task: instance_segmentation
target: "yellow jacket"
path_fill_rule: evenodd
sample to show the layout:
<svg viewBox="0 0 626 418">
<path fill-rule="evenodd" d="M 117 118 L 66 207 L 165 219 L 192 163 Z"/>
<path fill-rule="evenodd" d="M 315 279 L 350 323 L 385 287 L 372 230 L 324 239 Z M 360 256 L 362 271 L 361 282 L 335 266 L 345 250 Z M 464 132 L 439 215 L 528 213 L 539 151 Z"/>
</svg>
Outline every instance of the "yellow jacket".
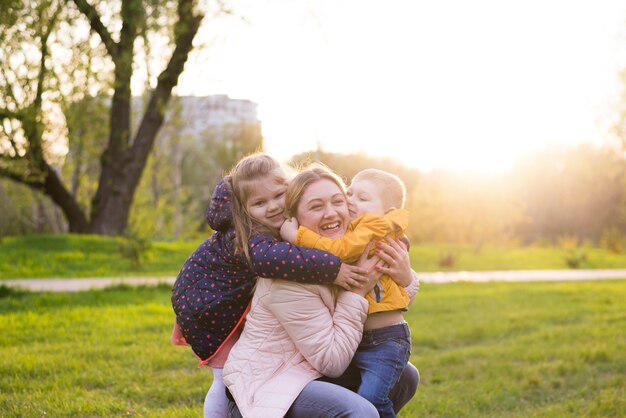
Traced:
<svg viewBox="0 0 626 418">
<path fill-rule="evenodd" d="M 300 226 L 298 232 L 295 244 L 325 250 L 338 256 L 343 262 L 354 262 L 360 257 L 368 243 L 372 240 L 382 240 L 388 235 L 392 235 L 397 239 L 403 238 L 408 225 L 408 211 L 400 209 L 395 209 L 382 216 L 366 213 L 351 222 L 344 236 L 336 239 L 322 237 L 306 227 Z M 369 314 L 377 312 L 404 309 L 409 305 L 410 299 L 406 292 L 387 275 L 383 275 L 375 288 L 366 296 L 369 302 Z"/>
</svg>

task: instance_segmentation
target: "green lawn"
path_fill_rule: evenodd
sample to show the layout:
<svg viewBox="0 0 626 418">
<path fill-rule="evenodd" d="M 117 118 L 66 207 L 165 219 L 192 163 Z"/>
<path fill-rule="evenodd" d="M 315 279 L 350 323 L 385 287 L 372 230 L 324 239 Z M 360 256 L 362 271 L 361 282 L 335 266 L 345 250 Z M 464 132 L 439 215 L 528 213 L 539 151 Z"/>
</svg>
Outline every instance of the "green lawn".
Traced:
<svg viewBox="0 0 626 418">
<path fill-rule="evenodd" d="M 458 283 L 442 285 L 424 284 L 407 317 L 411 326 L 413 345 L 412 361 L 421 371 L 422 381 L 417 395 L 402 413 L 402 417 L 621 417 L 626 415 L 626 280 L 568 283 Z M 88 416 L 199 417 L 211 377 L 209 370 L 196 368 L 196 359 L 187 348 L 170 345 L 168 340 L 173 319 L 169 286 L 152 288 L 122 288 L 76 293 L 17 293 L 0 286 L 0 415 L 9 417 Z"/>
<path fill-rule="evenodd" d="M 65 278 L 137 276 L 175 276 L 186 259 L 202 240 L 186 242 L 152 242 L 150 246 L 138 254 L 138 260 L 128 254 L 128 242 L 121 238 L 65 234 L 61 235 L 49 235 L 6 237 L 0 242 L 0 279 L 19 278 Z M 534 269 L 568 269 L 565 258 L 568 254 L 565 250 L 555 247 L 530 246 L 510 247 L 484 246 L 478 251 L 468 245 L 421 244 L 412 246 L 410 252 L 413 268 L 417 271 L 455 271 Z M 576 251 L 585 256 L 578 268 L 626 268 L 626 254 L 616 254 L 604 249 L 585 247 Z M 454 264 L 448 267 L 440 265 L 440 260 L 449 254 L 453 256 Z"/>
<path fill-rule="evenodd" d="M 186 259 L 202 241 L 184 242 L 153 242 L 140 254 L 139 265 L 135 265 L 135 259 L 127 253 L 128 241 L 122 238 L 105 237 L 93 235 L 82 235 L 64 234 L 62 235 L 39 235 L 12 237 L 7 237 L 0 241 L 0 279 L 17 278 L 53 278 L 109 277 L 128 276 L 175 276 Z"/>
</svg>

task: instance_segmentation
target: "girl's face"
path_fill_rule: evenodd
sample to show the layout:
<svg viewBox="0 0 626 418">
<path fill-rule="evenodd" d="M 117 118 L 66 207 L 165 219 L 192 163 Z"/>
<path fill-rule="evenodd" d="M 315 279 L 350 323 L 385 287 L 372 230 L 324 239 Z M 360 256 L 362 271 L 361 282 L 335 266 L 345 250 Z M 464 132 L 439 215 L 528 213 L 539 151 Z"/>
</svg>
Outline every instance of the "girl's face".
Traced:
<svg viewBox="0 0 626 418">
<path fill-rule="evenodd" d="M 354 219 L 367 212 L 378 215 L 384 215 L 387 208 L 385 208 L 381 198 L 382 192 L 375 183 L 368 180 L 357 180 L 359 179 L 353 181 L 347 190 L 348 205 L 351 219 Z"/>
<path fill-rule="evenodd" d="M 248 197 L 246 204 L 246 209 L 251 217 L 266 227 L 276 228 L 280 228 L 284 221 L 285 197 L 287 186 L 282 184 L 276 184 L 274 176 L 265 176 L 254 181 L 249 185 L 251 192 Z"/>
<path fill-rule="evenodd" d="M 324 237 L 333 238 L 337 238 L 344 235 L 350 222 L 347 202 L 344 193 L 333 181 L 326 179 L 321 179 L 309 185 L 302 195 L 298 204 L 296 217 L 300 225 L 306 227 Z"/>
</svg>

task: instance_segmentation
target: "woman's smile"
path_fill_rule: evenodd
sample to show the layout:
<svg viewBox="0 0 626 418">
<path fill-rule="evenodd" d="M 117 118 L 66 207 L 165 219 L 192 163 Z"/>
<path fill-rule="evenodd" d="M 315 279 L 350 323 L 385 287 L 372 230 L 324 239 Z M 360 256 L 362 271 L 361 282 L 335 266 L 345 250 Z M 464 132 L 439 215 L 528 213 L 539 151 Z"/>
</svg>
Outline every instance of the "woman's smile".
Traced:
<svg viewBox="0 0 626 418">
<path fill-rule="evenodd" d="M 322 179 L 311 183 L 303 194 L 297 209 L 297 218 L 301 225 L 315 232 L 324 237 L 331 238 L 338 238 L 344 235 L 349 221 L 349 215 L 347 201 L 343 192 L 334 182 L 326 179 Z"/>
</svg>

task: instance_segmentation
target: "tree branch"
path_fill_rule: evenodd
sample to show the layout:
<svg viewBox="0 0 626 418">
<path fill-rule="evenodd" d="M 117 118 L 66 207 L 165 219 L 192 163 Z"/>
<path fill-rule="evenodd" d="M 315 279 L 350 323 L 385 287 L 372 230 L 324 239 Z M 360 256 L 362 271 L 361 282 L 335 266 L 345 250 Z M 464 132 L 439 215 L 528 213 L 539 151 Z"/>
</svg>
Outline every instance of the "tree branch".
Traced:
<svg viewBox="0 0 626 418">
<path fill-rule="evenodd" d="M 193 15 L 193 0 L 180 0 L 178 9 L 179 19 L 174 28 L 175 38 L 175 47 L 168 65 L 161 73 L 158 78 L 157 86 L 152 94 L 132 147 L 129 151 L 131 154 L 147 156 L 157 133 L 163 121 L 165 108 L 170 98 L 173 87 L 177 84 L 178 78 L 183 70 L 189 54 L 193 47 L 193 40 L 204 17 L 202 14 Z"/>
<path fill-rule="evenodd" d="M 0 121 L 1 121 L 5 119 L 12 119 L 21 120 L 20 115 L 19 113 L 13 112 L 6 109 L 0 109 Z"/>
<path fill-rule="evenodd" d="M 0 165 L 0 177 L 5 177 L 30 187 L 36 190 L 42 191 L 44 188 L 44 183 L 41 179 L 33 178 L 29 178 L 25 172 L 16 172 Z"/>
<path fill-rule="evenodd" d="M 41 52 L 39 73 L 37 79 L 36 93 L 35 95 L 34 106 L 37 111 L 41 110 L 42 101 L 43 87 L 47 71 L 45 65 L 48 54 L 48 47 L 47 42 L 56 22 L 61 10 L 60 6 L 49 20 L 44 32 L 41 33 Z"/>
<path fill-rule="evenodd" d="M 5 104 L 7 103 L 6 98 L 7 96 L 13 99 L 14 104 L 18 104 L 16 99 L 14 90 L 7 72 L 7 68 L 3 67 L 5 66 L 0 67 L 0 68 L 2 72 L 2 76 L 4 77 L 5 82 L 4 86 L 6 90 L 4 92 L 6 96 L 5 97 Z M 14 80 L 17 79 L 14 72 L 11 70 L 12 75 Z"/>
<path fill-rule="evenodd" d="M 96 9 L 85 0 L 73 0 L 81 13 L 86 16 L 89 21 L 91 28 L 99 35 L 107 50 L 115 62 L 117 54 L 117 45 L 113 39 L 105 26 L 104 26 Z"/>
</svg>

